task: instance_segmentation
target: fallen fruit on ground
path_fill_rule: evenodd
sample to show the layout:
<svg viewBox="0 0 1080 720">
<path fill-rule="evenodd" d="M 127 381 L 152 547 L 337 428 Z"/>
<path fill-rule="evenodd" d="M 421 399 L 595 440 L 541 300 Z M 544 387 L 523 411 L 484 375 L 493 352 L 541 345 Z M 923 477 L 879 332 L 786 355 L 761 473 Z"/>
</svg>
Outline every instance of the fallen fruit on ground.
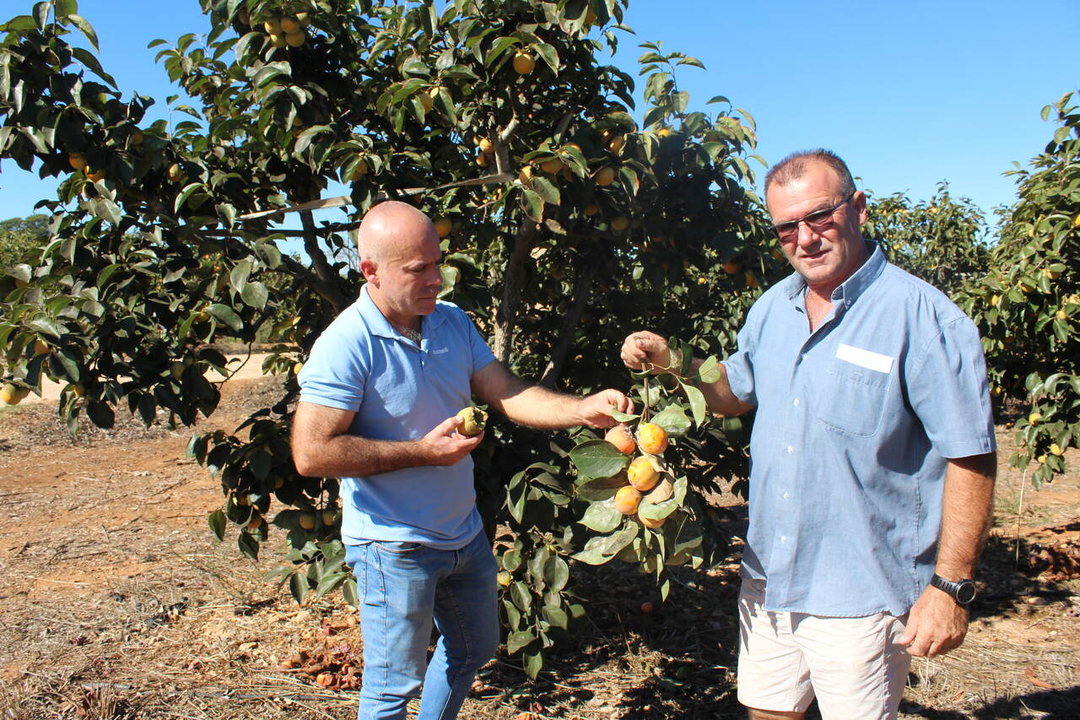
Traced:
<svg viewBox="0 0 1080 720">
<path fill-rule="evenodd" d="M 457 417 L 461 418 L 462 422 L 458 429 L 458 433 L 467 437 L 472 437 L 480 433 L 486 427 L 487 413 L 473 406 L 462 409 L 462 410 L 457 413 Z"/>
<path fill-rule="evenodd" d="M 627 469 L 627 477 L 632 487 L 641 492 L 645 492 L 649 491 L 655 487 L 659 479 L 659 469 L 658 464 L 653 458 L 645 456 L 639 456 L 632 461 Z"/>
<path fill-rule="evenodd" d="M 638 428 L 638 444 L 642 451 L 654 455 L 658 455 L 664 452 L 668 445 L 668 436 L 666 431 L 660 426 L 653 423 L 641 423 Z"/>
<path fill-rule="evenodd" d="M 633 453 L 636 448 L 636 444 L 627 427 L 620 424 L 609 429 L 605 435 L 604 439 L 616 447 L 621 452 L 628 455 Z"/>
<path fill-rule="evenodd" d="M 642 497 L 641 492 L 630 485 L 619 488 L 613 499 L 615 509 L 625 515 L 630 515 L 636 513 Z"/>
</svg>

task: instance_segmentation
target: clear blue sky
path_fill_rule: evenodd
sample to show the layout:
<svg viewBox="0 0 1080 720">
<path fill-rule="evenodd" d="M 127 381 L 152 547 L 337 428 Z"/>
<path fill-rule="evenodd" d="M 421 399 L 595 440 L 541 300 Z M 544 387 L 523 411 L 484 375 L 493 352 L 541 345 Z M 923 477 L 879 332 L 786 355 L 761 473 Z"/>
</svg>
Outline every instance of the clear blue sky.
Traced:
<svg viewBox="0 0 1080 720">
<path fill-rule="evenodd" d="M 900 190 L 916 200 L 929 199 L 939 181 L 948 180 L 953 194 L 970 197 L 984 211 L 1014 202 L 1015 180 L 1001 175 L 1017 161 L 1024 165 L 1044 148 L 1055 126 L 1040 119 L 1041 108 L 1080 86 L 1080 4 L 1075 0 L 907 0 L 900 2 L 665 0 L 632 0 L 626 19 L 637 35 L 623 35 L 616 64 L 636 76 L 640 41 L 662 41 L 666 50 L 677 50 L 701 59 L 707 70 L 684 67 L 677 79 L 698 110 L 713 95 L 723 95 L 756 118 L 760 155 L 770 163 L 797 149 L 829 147 L 845 158 L 862 186 L 880 197 Z M 103 66 L 115 76 L 125 97 L 136 91 L 155 97 L 163 113 L 165 96 L 174 92 L 147 42 L 158 37 L 172 41 L 185 32 L 203 32 L 207 27 L 195 0 L 170 0 L 148 4 L 140 0 L 80 0 L 79 9 L 99 33 Z M 52 196 L 54 186 L 6 161 L 0 169 L 0 219 L 28 215 L 38 199 Z M 4 0 L 0 20 L 31 10 L 32 0 Z"/>
</svg>

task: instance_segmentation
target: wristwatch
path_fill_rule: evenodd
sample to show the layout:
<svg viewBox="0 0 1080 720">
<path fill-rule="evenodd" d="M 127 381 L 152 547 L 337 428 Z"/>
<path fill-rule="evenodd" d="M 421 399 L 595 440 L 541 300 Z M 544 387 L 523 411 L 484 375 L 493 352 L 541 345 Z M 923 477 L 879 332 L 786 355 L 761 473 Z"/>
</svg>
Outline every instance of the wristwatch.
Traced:
<svg viewBox="0 0 1080 720">
<path fill-rule="evenodd" d="M 931 580 L 931 585 L 947 593 L 958 603 L 962 605 L 967 605 L 973 601 L 976 596 L 976 588 L 974 580 L 970 579 L 962 579 L 958 581 L 952 581 L 945 579 L 935 573 Z"/>
</svg>

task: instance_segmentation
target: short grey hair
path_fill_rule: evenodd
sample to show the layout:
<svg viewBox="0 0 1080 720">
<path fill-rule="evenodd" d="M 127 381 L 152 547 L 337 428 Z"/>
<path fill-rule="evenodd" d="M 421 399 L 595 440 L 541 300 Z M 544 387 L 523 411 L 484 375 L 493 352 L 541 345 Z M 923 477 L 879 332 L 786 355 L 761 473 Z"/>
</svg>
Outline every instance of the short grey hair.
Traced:
<svg viewBox="0 0 1080 720">
<path fill-rule="evenodd" d="M 855 184 L 848 166 L 838 155 L 828 149 L 816 149 L 792 153 L 771 167 L 765 177 L 765 194 L 773 184 L 784 186 L 804 175 L 811 164 L 815 162 L 820 162 L 832 168 L 839 178 L 841 185 L 841 195 L 846 197 L 855 192 Z"/>
</svg>

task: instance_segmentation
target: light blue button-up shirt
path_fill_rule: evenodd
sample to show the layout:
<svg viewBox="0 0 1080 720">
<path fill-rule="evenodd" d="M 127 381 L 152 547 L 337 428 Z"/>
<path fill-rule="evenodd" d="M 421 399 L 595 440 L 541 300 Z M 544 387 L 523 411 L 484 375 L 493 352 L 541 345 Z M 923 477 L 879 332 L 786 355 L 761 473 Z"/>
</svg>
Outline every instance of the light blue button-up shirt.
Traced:
<svg viewBox="0 0 1080 720">
<path fill-rule="evenodd" d="M 811 334 L 805 307 L 805 282 L 795 273 L 768 291 L 754 304 L 738 337 L 739 350 L 724 362 L 734 395 L 757 408 L 751 441 L 750 520 L 742 567 L 744 577 L 767 580 L 766 609 L 853 618 L 885 611 L 899 616 L 907 612 L 929 582 L 935 564 L 946 460 L 992 452 L 996 446 L 983 354 L 976 327 L 941 291 L 888 263 L 875 244 L 871 256 L 857 272 L 832 293 L 832 311 Z"/>
<path fill-rule="evenodd" d="M 495 358 L 467 315 L 455 305 L 441 301 L 422 321 L 422 341 L 419 346 L 396 331 L 371 300 L 365 284 L 357 301 L 340 315 L 317 340 L 299 376 L 301 401 L 356 412 L 350 432 L 374 440 L 410 441 L 420 439 L 440 423 L 471 403 L 471 376 Z M 341 495 L 343 503 L 342 538 L 347 545 L 372 540 L 415 542 L 445 549 L 463 548 L 483 526 L 476 507 L 471 455 L 453 465 L 416 467 L 364 477 L 342 478 Z"/>
</svg>

